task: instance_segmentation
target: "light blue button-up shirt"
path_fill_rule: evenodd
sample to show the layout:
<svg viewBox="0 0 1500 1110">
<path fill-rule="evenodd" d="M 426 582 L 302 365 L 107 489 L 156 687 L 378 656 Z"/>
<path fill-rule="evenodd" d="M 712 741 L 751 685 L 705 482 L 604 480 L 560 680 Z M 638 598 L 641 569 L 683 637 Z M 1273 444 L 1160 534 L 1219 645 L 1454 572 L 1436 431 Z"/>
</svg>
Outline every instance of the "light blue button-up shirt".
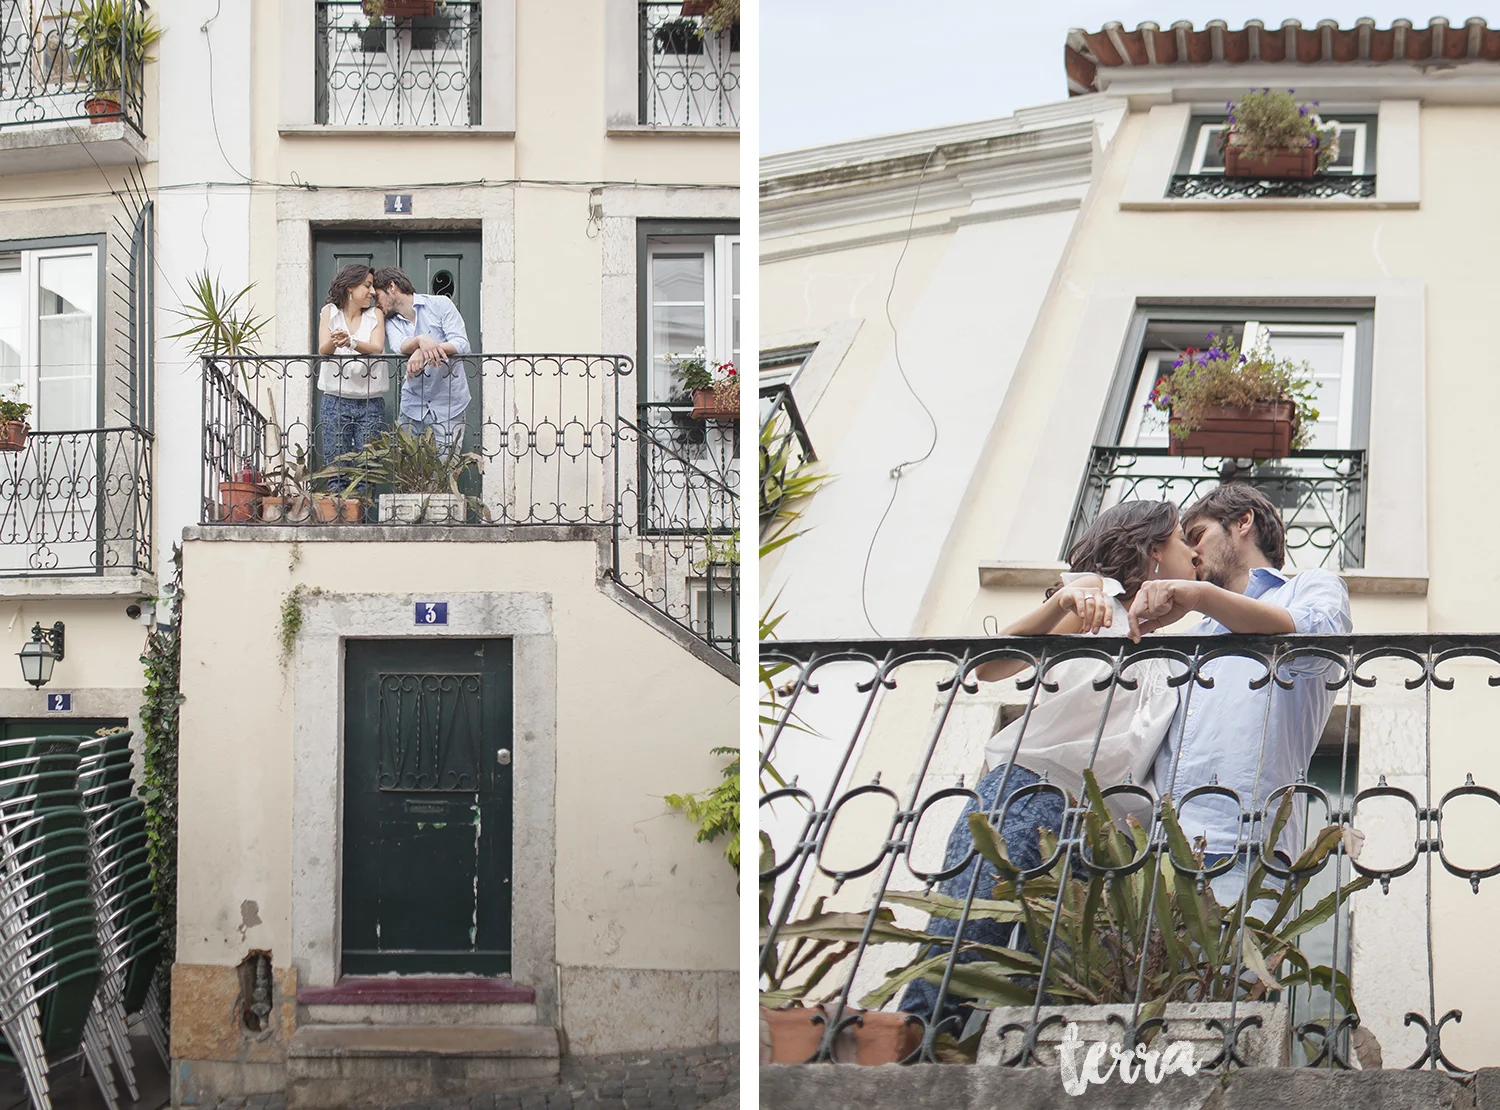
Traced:
<svg viewBox="0 0 1500 1110">
<path fill-rule="evenodd" d="M 1303 658 L 1284 665 L 1280 674 L 1294 683 L 1290 691 L 1271 683 L 1256 691 L 1249 684 L 1265 674 L 1265 667 L 1251 659 L 1233 657 L 1211 661 L 1201 671 L 1215 682 L 1211 689 L 1194 684 L 1190 700 L 1183 686 L 1177 716 L 1155 761 L 1154 776 L 1158 791 L 1178 803 L 1185 792 L 1214 780 L 1237 793 L 1245 810 L 1263 807 L 1272 792 L 1303 777 L 1339 692 L 1326 689 L 1326 680 L 1340 673 L 1337 665 L 1325 659 Z M 1305 569 L 1292 578 L 1265 567 L 1251 570 L 1245 595 L 1289 610 L 1298 633 L 1348 634 L 1353 628 L 1347 587 L 1338 575 L 1324 569 Z M 1239 809 L 1230 799 L 1208 795 L 1179 806 L 1182 827 L 1190 842 L 1203 835 L 1212 854 L 1233 851 L 1241 825 Z M 1305 804 L 1299 800 L 1277 846 L 1294 860 L 1302 849 Z M 1202 620 L 1188 635 L 1224 635 L 1230 630 L 1213 619 Z M 1272 699 L 1268 717 L 1266 698 Z"/>
<path fill-rule="evenodd" d="M 403 417 L 416 422 L 446 422 L 460 417 L 471 399 L 463 359 L 450 358 L 448 362 L 427 367 L 420 375 L 403 377 L 399 411 Z M 414 320 L 410 321 L 395 311 L 386 318 L 386 340 L 390 350 L 399 352 L 403 342 L 423 333 L 440 342 L 452 343 L 460 356 L 471 352 L 464 322 L 451 300 L 441 295 L 415 294 L 413 298 Z"/>
</svg>

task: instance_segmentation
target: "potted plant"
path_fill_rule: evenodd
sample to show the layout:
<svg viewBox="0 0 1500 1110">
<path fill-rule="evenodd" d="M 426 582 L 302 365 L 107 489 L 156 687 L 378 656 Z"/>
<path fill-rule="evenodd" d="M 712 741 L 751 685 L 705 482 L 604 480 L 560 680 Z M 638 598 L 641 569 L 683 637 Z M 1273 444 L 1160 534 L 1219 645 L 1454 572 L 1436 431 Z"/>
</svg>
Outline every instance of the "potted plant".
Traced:
<svg viewBox="0 0 1500 1110">
<path fill-rule="evenodd" d="M 704 49 L 700 32 L 700 23 L 695 19 L 684 16 L 665 20 L 653 30 L 653 40 L 656 53 L 686 56 L 702 54 Z"/>
<path fill-rule="evenodd" d="M 367 26 L 358 30 L 361 52 L 366 54 L 381 53 L 385 52 L 387 48 L 387 26 L 373 18 Z"/>
<path fill-rule="evenodd" d="M 482 470 L 482 457 L 476 452 L 464 453 L 440 446 L 431 427 L 418 434 L 399 424 L 383 432 L 364 447 L 334 460 L 334 466 L 349 482 L 346 500 L 359 488 L 389 487 L 392 492 L 378 494 L 378 510 L 380 522 L 447 524 L 464 523 L 471 504 L 487 520 L 488 514 L 479 498 L 471 498 L 460 492 L 460 481 L 471 472 Z"/>
<path fill-rule="evenodd" d="M 23 383 L 18 382 L 9 388 L 10 397 L 0 397 L 0 451 L 19 451 L 24 450 L 29 427 L 26 421 L 32 406 L 19 400 L 23 389 Z"/>
<path fill-rule="evenodd" d="M 712 384 L 708 389 L 695 389 L 693 393 L 693 417 L 700 419 L 736 420 L 739 415 L 739 382 L 736 368 L 732 362 L 724 362 L 715 366 Z"/>
<path fill-rule="evenodd" d="M 1169 453 L 1175 456 L 1209 456 L 1258 459 L 1281 458 L 1307 445 L 1319 413 L 1314 405 L 1315 387 L 1310 366 L 1276 359 L 1268 349 L 1259 348 L 1243 353 L 1230 335 L 1210 335 L 1207 349 L 1187 348 L 1165 376 L 1157 380 L 1146 405 L 1168 413 Z"/>
<path fill-rule="evenodd" d="M 75 7 L 69 22 L 69 51 L 74 65 L 88 83 L 92 95 L 84 103 L 94 123 L 118 119 L 126 68 L 133 76 L 132 84 L 138 84 L 140 66 L 155 59 L 146 52 L 160 38 L 162 31 L 151 18 L 127 0 L 94 0 Z"/>
<path fill-rule="evenodd" d="M 314 490 L 305 449 L 299 446 L 294 448 L 292 457 L 265 473 L 265 482 L 269 488 L 268 492 L 261 500 L 261 519 L 268 523 L 302 523 L 310 514 Z"/>
<path fill-rule="evenodd" d="M 1284 991 L 1311 984 L 1329 990 L 1345 1018 L 1358 1022 L 1349 979 L 1342 970 L 1314 965 L 1297 945 L 1307 931 L 1332 917 L 1339 905 L 1374 882 L 1366 875 L 1347 881 L 1311 906 L 1298 908 L 1299 893 L 1335 852 L 1357 857 L 1361 839 L 1353 830 L 1334 824 L 1315 834 L 1279 890 L 1259 857 L 1249 866 L 1247 907 L 1220 905 L 1207 882 L 1200 883 L 1204 853 L 1190 845 L 1168 800 L 1159 811 L 1168 849 L 1156 861 L 1106 884 L 1102 875 L 1070 876 L 1061 892 L 1055 873 L 1028 879 L 1020 893 L 1002 839 L 982 813 L 969 817 L 976 849 L 1003 878 L 973 903 L 969 917 L 1024 924 L 1029 932 L 1058 921 L 1043 1003 L 1049 1015 L 1060 1010 L 1065 1021 L 1040 1033 L 1038 1042 L 1056 1044 L 1070 1021 L 1085 1029 L 1084 1040 L 1119 1040 L 1121 1025 L 1129 1026 L 1140 990 L 1139 1023 L 1165 1020 L 1170 1039 L 1188 1041 L 1200 1063 L 1218 1054 L 1223 1037 L 1205 1026 L 1205 1019 L 1226 1019 L 1233 1000 L 1237 1018 L 1260 1018 L 1260 1036 L 1242 1038 L 1240 1051 L 1248 1064 L 1284 1065 L 1289 1055 L 1291 1030 Z M 962 962 L 961 994 L 992 1010 L 979 1052 L 980 1062 L 1014 1061 L 1033 1011 L 1041 962 L 1036 952 L 960 942 L 960 950 L 978 958 Z M 1127 867 L 1148 849 L 1148 832 L 1132 817 L 1117 825 L 1091 771 L 1085 773 L 1084 837 L 1088 858 L 1106 867 Z M 860 1001 L 882 1006 L 913 980 L 941 983 L 953 938 L 942 936 Z M 891 894 L 886 900 L 953 917 L 963 904 L 944 895 Z M 1294 793 L 1286 791 L 1265 842 L 1275 844 L 1291 815 Z M 1045 859 L 1056 849 L 1056 838 L 1044 833 L 1041 851 Z M 1257 902 L 1274 906 L 1263 922 L 1253 914 Z M 1373 1045 L 1364 1033 L 1354 1038 L 1361 1055 Z M 895 940 L 884 929 L 875 929 L 871 940 Z M 1155 914 L 1152 929 L 1143 941 L 1148 910 Z"/>
<path fill-rule="evenodd" d="M 1338 156 L 1339 125 L 1335 121 L 1325 125 L 1315 110 L 1317 103 L 1297 104 L 1292 90 L 1282 91 L 1263 88 L 1248 93 L 1235 102 L 1228 103 L 1228 125 L 1220 134 L 1219 142 L 1227 177 L 1286 178 L 1309 178 L 1325 171 Z"/>
<path fill-rule="evenodd" d="M 219 482 L 219 520 L 230 523 L 245 523 L 257 520 L 259 516 L 261 500 L 269 491 L 262 474 L 246 465 L 234 479 Z"/>
<path fill-rule="evenodd" d="M 397 19 L 433 16 L 436 6 L 436 0 L 363 0 L 362 9 L 366 15 L 376 19 L 385 16 Z"/>
</svg>

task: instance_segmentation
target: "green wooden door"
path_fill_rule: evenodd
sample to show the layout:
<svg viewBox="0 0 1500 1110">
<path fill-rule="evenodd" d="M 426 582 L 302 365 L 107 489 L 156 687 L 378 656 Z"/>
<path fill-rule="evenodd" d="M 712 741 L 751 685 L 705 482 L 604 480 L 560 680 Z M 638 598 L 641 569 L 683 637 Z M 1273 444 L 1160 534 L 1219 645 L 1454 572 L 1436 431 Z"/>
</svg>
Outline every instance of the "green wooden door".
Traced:
<svg viewBox="0 0 1500 1110">
<path fill-rule="evenodd" d="M 321 232 L 315 236 L 311 350 L 316 350 L 318 313 L 326 302 L 328 289 L 340 266 L 360 261 L 376 269 L 395 264 L 406 270 L 417 292 L 443 295 L 451 298 L 464 321 L 472 352 L 483 351 L 480 327 L 482 255 L 478 231 L 383 234 L 376 232 Z M 468 377 L 472 398 L 466 410 L 465 449 L 476 450 L 481 442 L 483 381 L 479 365 L 470 363 Z M 401 376 L 393 365 L 386 401 L 386 418 L 394 424 L 399 408 Z M 478 475 L 470 475 L 474 487 L 466 492 L 478 496 Z M 320 401 L 314 385 L 313 414 L 317 412 Z"/>
<path fill-rule="evenodd" d="M 512 643 L 507 639 L 349 640 L 345 664 L 344 806 L 342 908 L 342 972 L 346 974 L 509 974 L 511 962 L 512 766 Z"/>
</svg>

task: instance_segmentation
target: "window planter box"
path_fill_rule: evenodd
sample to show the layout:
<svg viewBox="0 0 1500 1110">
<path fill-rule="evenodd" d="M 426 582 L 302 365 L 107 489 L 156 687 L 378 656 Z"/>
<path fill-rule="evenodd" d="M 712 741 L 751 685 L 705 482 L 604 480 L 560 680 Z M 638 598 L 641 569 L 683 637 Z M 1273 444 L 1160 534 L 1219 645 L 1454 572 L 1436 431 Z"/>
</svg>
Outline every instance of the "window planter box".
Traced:
<svg viewBox="0 0 1500 1110">
<path fill-rule="evenodd" d="M 710 419 L 725 420 L 737 420 L 739 415 L 739 401 L 738 392 L 728 399 L 724 399 L 712 389 L 693 390 L 692 396 L 693 400 L 692 418 L 700 420 Z"/>
<path fill-rule="evenodd" d="M 684 0 L 681 7 L 681 16 L 686 17 L 707 15 L 712 6 L 713 0 Z"/>
<path fill-rule="evenodd" d="M 465 496 L 448 493 L 380 494 L 378 500 L 379 518 L 382 523 L 393 523 L 464 524 L 466 512 Z"/>
<path fill-rule="evenodd" d="M 23 421 L 5 421 L 0 423 L 0 451 L 24 451 L 29 425 Z"/>
<path fill-rule="evenodd" d="M 386 0 L 383 15 L 396 19 L 433 16 L 437 0 Z M 362 7 L 366 15 L 374 15 L 370 9 L 370 5 L 367 1 Z"/>
<path fill-rule="evenodd" d="M 1317 176 L 1317 151 L 1316 147 L 1283 148 L 1264 157 L 1248 158 L 1239 151 L 1238 134 L 1231 133 L 1224 151 L 1225 176 L 1240 178 L 1303 179 Z"/>
<path fill-rule="evenodd" d="M 1203 456 L 1262 459 L 1283 458 L 1290 454 L 1291 442 L 1297 423 L 1295 404 L 1291 400 L 1261 403 L 1245 408 L 1219 406 L 1207 408 L 1201 427 L 1193 431 L 1185 440 L 1173 435 L 1169 437 L 1169 454 L 1173 456 Z M 1174 423 L 1169 414 L 1169 427 L 1181 427 Z"/>
<path fill-rule="evenodd" d="M 902 1012 L 851 1011 L 859 1014 L 861 1021 L 842 1030 L 835 1039 L 833 1058 L 834 1062 L 873 1065 L 897 1063 L 916 1050 L 922 1039 L 922 1025 Z M 813 1058 L 820 1046 L 827 1026 L 814 1017 L 828 1013 L 823 1006 L 811 1008 L 797 1007 L 776 1010 L 760 1007 L 760 1063 L 801 1064 Z"/>
<path fill-rule="evenodd" d="M 1236 1042 L 1236 1054 L 1247 1067 L 1287 1067 L 1290 1063 L 1291 1028 L 1289 1007 L 1285 1003 L 1241 1002 L 1234 1005 L 1234 1021 L 1241 1026 Z M 1043 1064 L 1056 1067 L 1057 1045 L 1064 1037 L 1069 1023 L 1076 1023 L 1079 1039 L 1086 1046 L 1100 1041 L 1118 1045 L 1122 1043 L 1122 1026 L 1130 1025 L 1133 1015 L 1130 1003 L 1092 1006 L 1041 1007 L 1041 1020 L 1059 1013 L 1064 1020 L 1041 1029 L 1036 1042 Z M 1162 1051 L 1175 1042 L 1187 1042 L 1191 1047 L 1195 1065 L 1202 1069 L 1223 1050 L 1223 1032 L 1207 1025 L 1210 1020 L 1228 1025 L 1231 1007 L 1229 1002 L 1187 1003 L 1169 1003 L 1164 1011 L 1165 1028 L 1157 1033 L 1148 1049 Z M 989 1015 L 976 1060 L 979 1065 L 1003 1063 L 1017 1057 L 1022 1047 L 1025 1026 L 1032 1020 L 1032 1006 L 998 1007 Z M 1259 1027 L 1243 1025 L 1251 1017 L 1260 1019 Z"/>
</svg>

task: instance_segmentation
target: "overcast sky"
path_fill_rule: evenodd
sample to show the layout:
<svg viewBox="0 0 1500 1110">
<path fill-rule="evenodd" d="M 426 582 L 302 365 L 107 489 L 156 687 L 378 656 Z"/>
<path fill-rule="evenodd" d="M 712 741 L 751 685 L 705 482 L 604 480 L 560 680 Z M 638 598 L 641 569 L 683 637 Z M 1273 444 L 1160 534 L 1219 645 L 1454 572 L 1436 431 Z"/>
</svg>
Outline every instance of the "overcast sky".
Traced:
<svg viewBox="0 0 1500 1110">
<path fill-rule="evenodd" d="M 1379 0 L 1356 3 L 1328 0 L 1317 6 L 1239 2 L 1151 4 L 1127 0 L 988 0 L 922 5 L 906 0 L 761 0 L 761 152 L 767 153 L 894 132 L 994 118 L 1023 107 L 1067 99 L 1062 55 L 1068 30 L 1075 26 L 1094 32 L 1113 19 L 1132 29 L 1143 20 L 1166 26 L 1189 17 L 1198 28 L 1211 18 L 1224 19 L 1232 30 L 1255 18 L 1271 29 L 1290 17 L 1314 27 L 1320 19 L 1336 19 L 1346 28 L 1362 15 L 1372 17 L 1381 28 L 1402 17 L 1424 28 L 1432 15 L 1444 15 L 1458 27 L 1473 14 L 1472 7 L 1459 12 L 1424 11 Z"/>
</svg>

